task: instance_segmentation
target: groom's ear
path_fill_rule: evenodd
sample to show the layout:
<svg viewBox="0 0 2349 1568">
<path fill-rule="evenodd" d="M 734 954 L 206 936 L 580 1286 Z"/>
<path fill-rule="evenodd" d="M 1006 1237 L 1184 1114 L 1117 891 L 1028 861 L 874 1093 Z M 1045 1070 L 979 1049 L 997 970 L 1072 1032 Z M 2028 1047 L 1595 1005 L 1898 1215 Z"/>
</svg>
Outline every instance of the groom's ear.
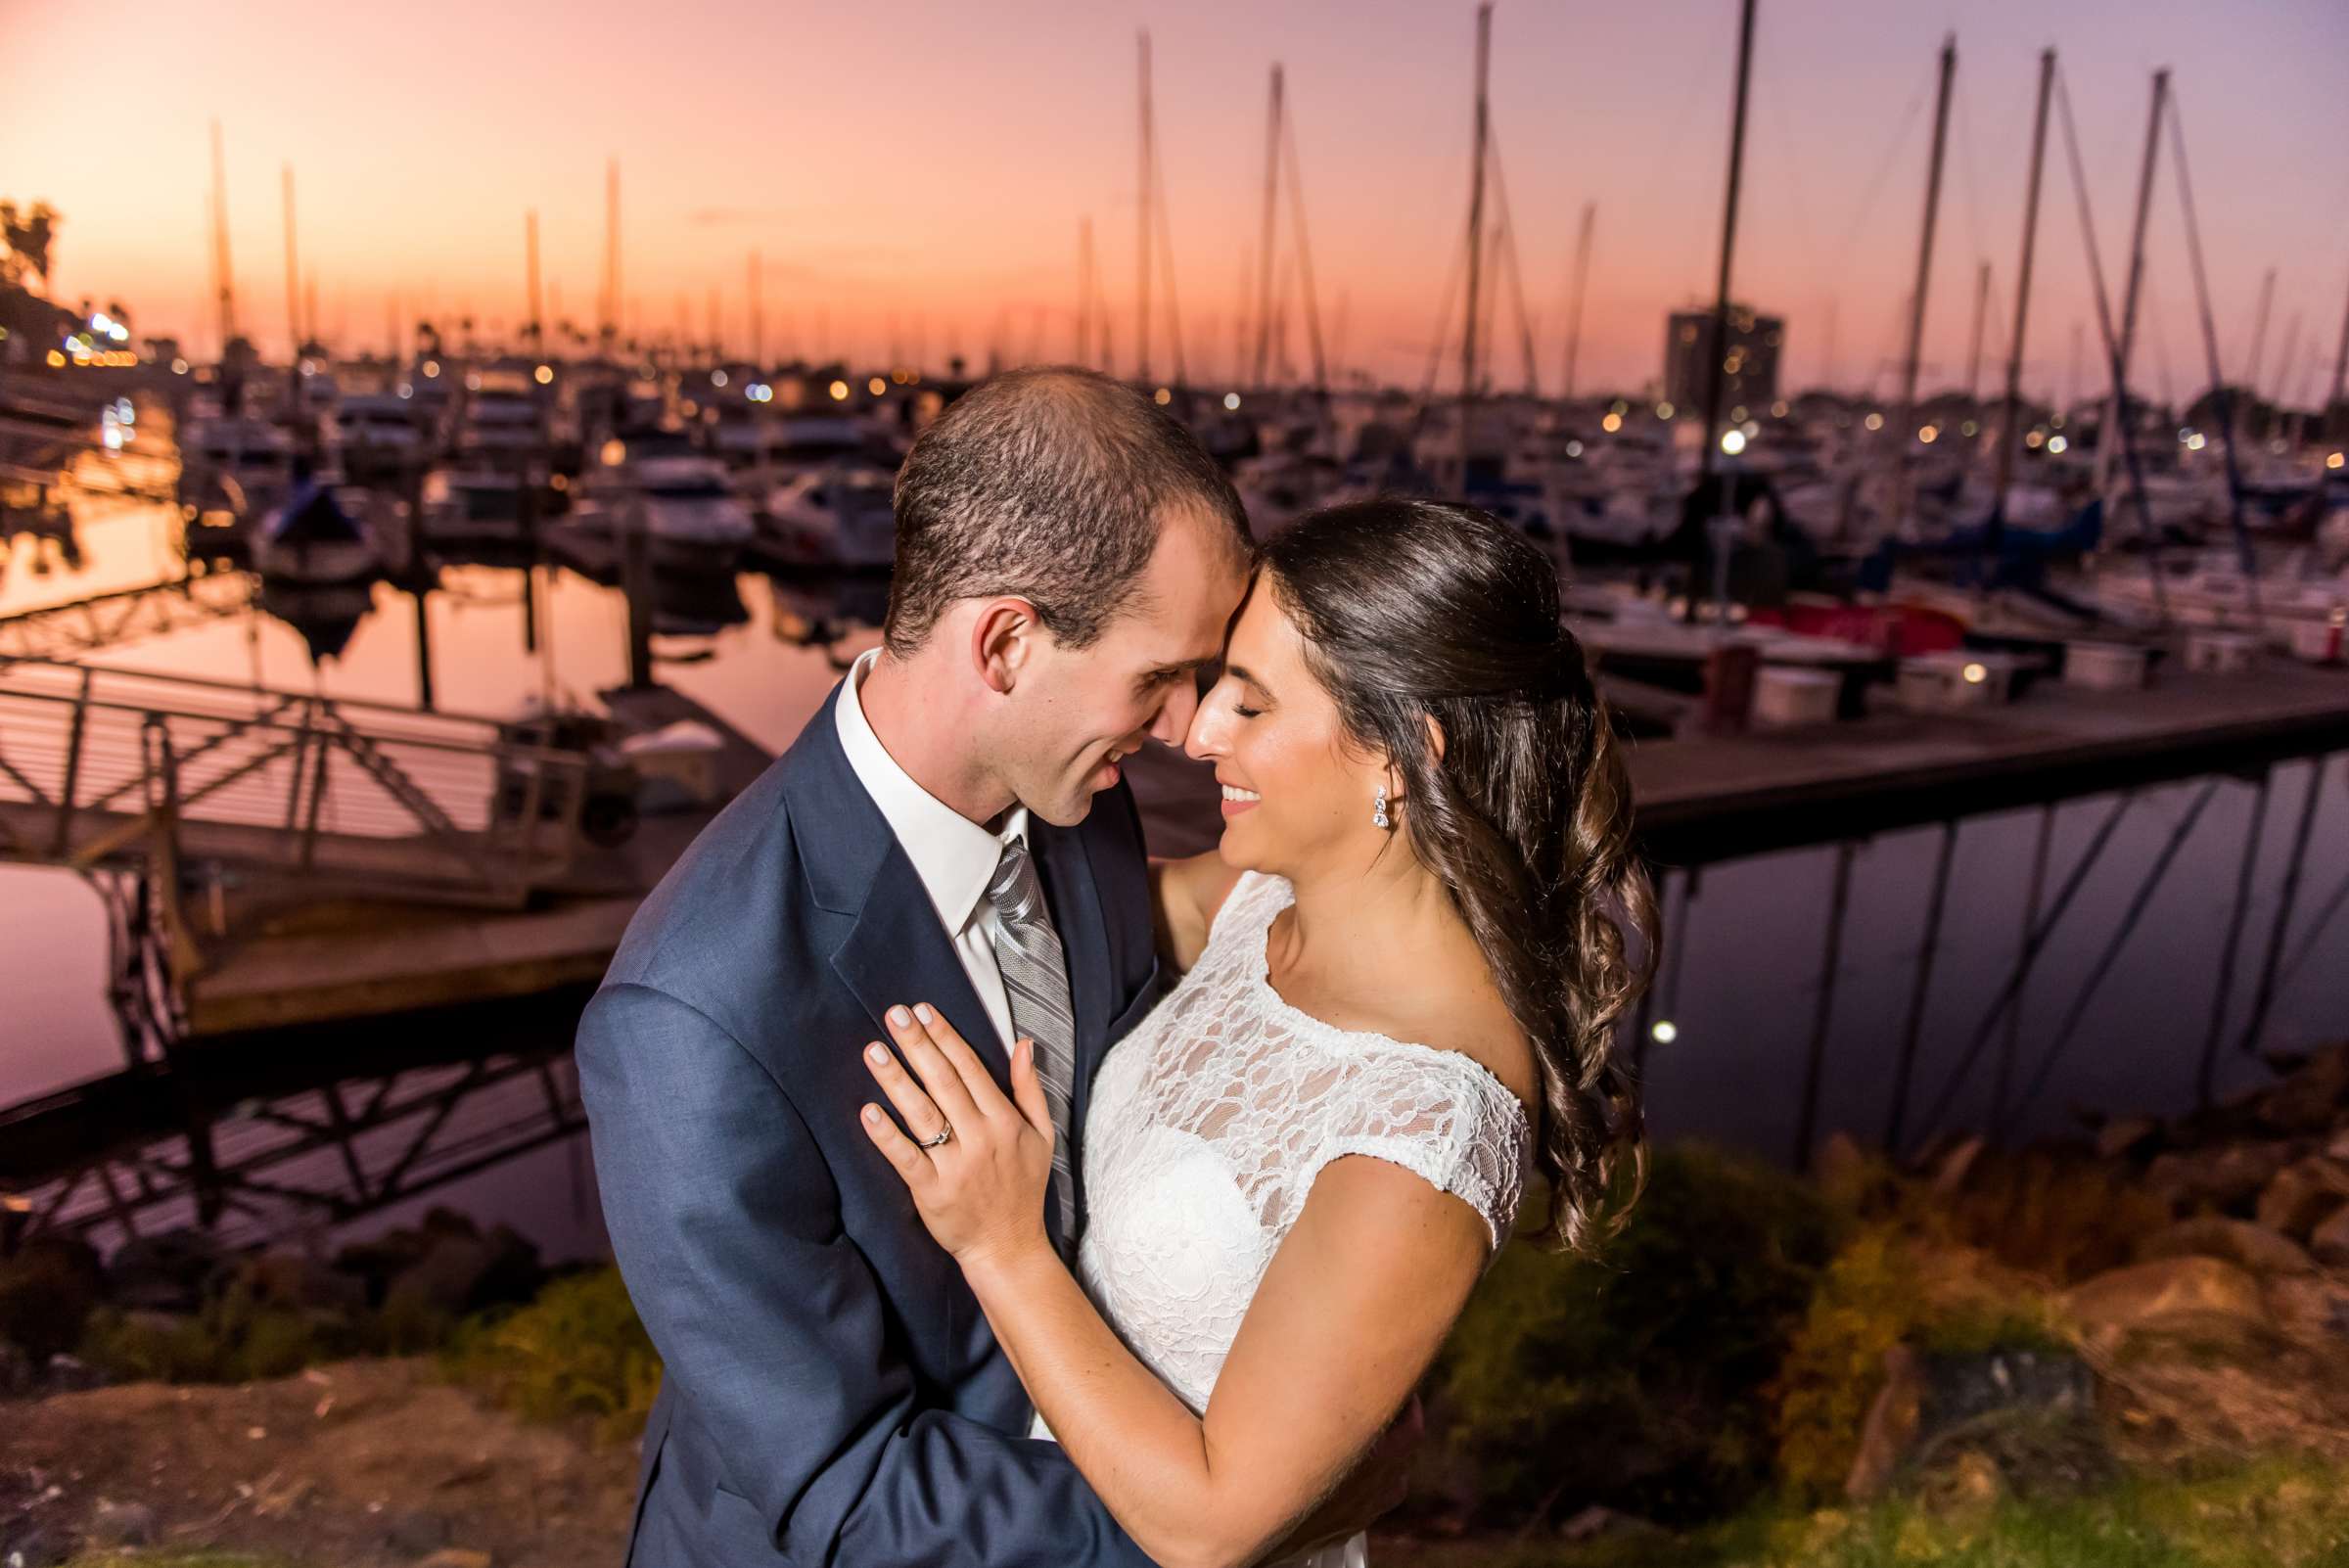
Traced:
<svg viewBox="0 0 2349 1568">
<path fill-rule="evenodd" d="M 982 602 L 971 624 L 970 653 L 974 669 L 991 691 L 1008 695 L 1037 654 L 1042 628 L 1034 605 L 1021 597 L 1002 596 Z"/>
</svg>

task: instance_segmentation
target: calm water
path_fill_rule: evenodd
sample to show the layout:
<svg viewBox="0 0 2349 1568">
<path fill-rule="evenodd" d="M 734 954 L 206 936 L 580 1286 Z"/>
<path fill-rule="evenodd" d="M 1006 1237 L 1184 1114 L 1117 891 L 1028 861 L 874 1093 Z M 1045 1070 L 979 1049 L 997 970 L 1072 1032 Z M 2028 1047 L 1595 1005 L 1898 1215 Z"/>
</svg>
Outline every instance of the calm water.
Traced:
<svg viewBox="0 0 2349 1568">
<path fill-rule="evenodd" d="M 1678 969 L 1655 1009 L 1677 1032 L 1648 1057 L 1650 1121 L 1661 1135 L 1703 1134 L 1783 1158 L 1795 1127 L 1818 996 L 1835 852 L 1810 849 L 1711 866 L 1692 904 L 1672 880 Z M 2223 783 L 2017 1127 L 2027 1133 L 2066 1127 L 2072 1106 L 2168 1110 L 2190 1104 L 2252 800 L 2250 785 Z M 119 1069 L 122 1047 L 103 995 L 104 927 L 96 895 L 66 872 L 0 866 L 0 1103 L 12 1103 Z M 619 595 L 567 573 L 552 573 L 550 635 L 537 658 L 524 654 L 518 571 L 453 567 L 427 605 L 438 701 L 443 709 L 504 715 L 551 690 L 583 703 L 625 678 L 625 612 Z M 661 676 L 779 752 L 818 707 L 845 661 L 877 638 L 863 622 L 829 646 L 803 645 L 808 616 L 878 614 L 878 585 L 787 584 L 744 575 L 696 611 L 722 630 L 657 639 Z M 1908 1009 L 1939 829 L 1886 835 L 1858 849 L 1835 990 L 1818 1127 L 1879 1135 Z M 1952 1074 L 2015 958 L 2037 816 L 2030 812 L 1977 819 L 1962 827 L 1913 1087 L 1912 1133 Z M 299 631 L 265 615 L 243 616 L 107 650 L 103 663 L 402 703 L 418 698 L 415 606 L 406 594 L 382 584 L 339 658 L 318 664 Z M 2147 792 L 2133 808 L 2043 956 L 2025 997 L 2014 1081 L 2028 1084 L 2163 844 L 2201 787 L 2195 782 Z M 360 1232 L 406 1220 L 436 1201 L 518 1225 L 556 1257 L 591 1254 L 603 1245 L 587 1167 L 576 1139 L 553 1144 L 345 1227 Z M 21 544 L 0 589 L 0 614 L 161 578 L 177 570 L 169 520 L 151 508 L 86 514 L 81 570 L 34 576 Z M 2308 768 L 2297 763 L 2276 773 L 2222 1057 L 2221 1088 L 2262 1076 L 2234 1047 L 2270 936 Z M 2305 1047 L 2349 1036 L 2349 910 L 2340 911 L 2279 991 L 2262 1039 L 2269 1047 Z M 2349 867 L 2349 760 L 2329 761 L 2285 957 L 2300 953 Z M 2109 798 L 2071 803 L 2057 810 L 2048 886 L 2057 887 L 2111 807 Z M 2001 1028 L 1953 1103 L 1951 1121 L 1969 1124 L 1986 1115 Z"/>
</svg>

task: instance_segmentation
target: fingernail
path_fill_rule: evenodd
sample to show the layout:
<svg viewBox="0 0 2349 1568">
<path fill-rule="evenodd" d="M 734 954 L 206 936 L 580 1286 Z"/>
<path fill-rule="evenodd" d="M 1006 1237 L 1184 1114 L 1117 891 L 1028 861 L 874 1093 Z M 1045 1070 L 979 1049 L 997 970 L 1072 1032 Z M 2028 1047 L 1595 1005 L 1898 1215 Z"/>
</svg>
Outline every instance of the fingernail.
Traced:
<svg viewBox="0 0 2349 1568">
<path fill-rule="evenodd" d="M 885 1047 L 878 1042 L 871 1042 L 866 1048 L 866 1054 L 869 1060 L 875 1065 L 885 1065 L 888 1059 L 888 1053 Z"/>
<path fill-rule="evenodd" d="M 900 1005 L 891 1007 L 888 1017 L 891 1022 L 900 1028 L 909 1027 L 911 1019 L 907 1009 Z"/>
<path fill-rule="evenodd" d="M 936 1014 L 929 1004 L 916 1004 L 914 1011 L 925 1025 L 935 1022 Z"/>
<path fill-rule="evenodd" d="M 861 1113 L 863 1121 L 870 1125 L 878 1125 L 881 1119 L 881 1114 L 876 1106 L 868 1105 L 864 1106 Z"/>
</svg>

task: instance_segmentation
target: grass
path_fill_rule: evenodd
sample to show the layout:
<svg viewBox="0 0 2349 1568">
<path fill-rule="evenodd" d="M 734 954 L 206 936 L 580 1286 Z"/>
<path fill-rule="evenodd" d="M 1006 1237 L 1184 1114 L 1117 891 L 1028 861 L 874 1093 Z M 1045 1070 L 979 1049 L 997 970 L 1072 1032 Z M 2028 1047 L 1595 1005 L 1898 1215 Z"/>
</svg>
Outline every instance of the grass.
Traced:
<svg viewBox="0 0 2349 1568">
<path fill-rule="evenodd" d="M 1527 1539 L 1497 1550 L 1488 1542 L 1425 1547 L 1406 1558 L 1409 1568 L 2349 1568 L 2349 1472 L 2310 1461 L 2276 1459 L 2240 1469 L 2181 1480 L 2139 1476 L 2080 1498 L 2033 1500 L 2010 1498 L 1934 1510 L 1914 1501 L 1890 1501 L 1863 1510 L 1825 1509 L 1808 1512 L 1761 1508 L 1690 1535 L 1621 1536 L 1578 1545 Z"/>
<path fill-rule="evenodd" d="M 660 1387 L 661 1362 L 637 1316 L 617 1268 L 603 1267 L 551 1281 L 530 1306 L 466 1321 L 443 1356 L 442 1363 L 450 1378 L 528 1419 L 546 1421 L 590 1416 L 611 1439 L 633 1438 L 641 1428 Z"/>
</svg>

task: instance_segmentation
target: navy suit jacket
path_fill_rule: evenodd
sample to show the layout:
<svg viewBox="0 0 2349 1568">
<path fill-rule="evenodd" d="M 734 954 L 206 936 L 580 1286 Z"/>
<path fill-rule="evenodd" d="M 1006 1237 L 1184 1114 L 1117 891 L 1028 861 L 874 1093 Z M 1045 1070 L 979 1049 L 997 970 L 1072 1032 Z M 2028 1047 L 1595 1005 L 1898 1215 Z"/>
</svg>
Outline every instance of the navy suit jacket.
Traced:
<svg viewBox="0 0 2349 1568">
<path fill-rule="evenodd" d="M 903 1185 L 858 1127 L 858 1107 L 879 1097 L 859 1055 L 893 1002 L 936 1004 L 1003 1080 L 1005 1056 L 911 864 L 847 761 L 835 728 L 836 690 L 794 746 L 705 830 L 638 911 L 578 1031 L 576 1057 L 607 1224 L 629 1292 L 667 1368 L 648 1425 L 629 1560 L 642 1568 L 790 1563 L 883 1568 L 1146 1568 L 1149 1563 L 1055 1445 L 1026 1438 L 1033 1408 L 952 1260 L 926 1232 Z M 1080 1142 L 1092 1077 L 1105 1051 L 1148 1010 L 1159 990 L 1139 818 L 1124 785 L 1098 796 L 1084 823 L 1066 830 L 1032 819 L 1031 843 L 1068 957 L 1078 1037 L 1072 1118 Z"/>
</svg>

